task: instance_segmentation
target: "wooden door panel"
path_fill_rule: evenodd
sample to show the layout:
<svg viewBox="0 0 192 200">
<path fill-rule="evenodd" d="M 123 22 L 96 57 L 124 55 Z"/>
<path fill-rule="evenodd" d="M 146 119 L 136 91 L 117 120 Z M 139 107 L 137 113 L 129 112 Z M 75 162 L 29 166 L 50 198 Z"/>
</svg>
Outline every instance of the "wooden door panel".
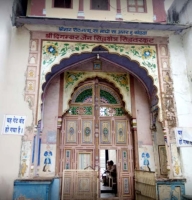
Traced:
<svg viewBox="0 0 192 200">
<path fill-rule="evenodd" d="M 72 101 L 69 111 L 64 118 L 61 141 L 60 144 L 60 173 L 64 168 L 63 179 L 63 198 L 68 200 L 70 199 L 74 200 L 81 199 L 99 199 L 100 194 L 97 194 L 100 186 L 98 177 L 97 179 L 94 172 L 91 178 L 91 172 L 87 174 L 85 170 L 80 173 L 79 170 L 82 170 L 88 167 L 88 169 L 99 169 L 99 150 L 101 149 L 116 150 L 117 154 L 116 158 L 117 172 L 117 196 L 113 199 L 130 200 L 134 198 L 133 189 L 133 147 L 130 128 L 129 119 L 125 114 L 121 99 L 113 88 L 105 85 L 103 86 L 99 85 L 98 81 L 95 81 L 92 86 L 88 88 L 85 85 L 74 93 L 75 99 L 79 98 L 82 101 Z M 86 90 L 92 88 L 92 97 L 86 98 L 86 94 Z M 100 88 L 102 89 L 102 98 L 100 98 L 101 93 Z M 81 92 L 84 92 L 81 96 Z M 98 182 L 96 186 L 96 181 Z"/>
<path fill-rule="evenodd" d="M 111 125 L 111 121 L 109 120 L 101 120 L 100 123 L 100 134 L 99 136 L 100 140 L 99 140 L 101 145 L 106 144 L 112 144 L 112 138 Z"/>
<path fill-rule="evenodd" d="M 127 145 L 128 141 L 128 137 L 127 126 L 127 120 L 116 120 L 115 123 L 115 131 L 116 135 L 115 139 L 116 139 L 115 141 L 116 145 Z"/>
<path fill-rule="evenodd" d="M 118 176 L 118 189 L 119 197 L 123 198 L 122 199 L 126 198 L 128 199 L 132 199 L 133 197 L 133 177 L 132 166 L 132 162 L 130 162 L 130 150 L 127 148 L 122 148 L 118 147 L 117 156 L 118 164 L 117 162 Z"/>
<path fill-rule="evenodd" d="M 83 119 L 82 121 L 81 136 L 81 144 L 84 145 L 93 145 L 94 143 L 94 134 L 93 129 L 94 131 L 93 126 L 93 120 L 91 119 Z"/>
<path fill-rule="evenodd" d="M 89 170 L 64 170 L 63 174 L 62 191 L 62 200 L 80 200 L 78 199 L 85 200 L 96 200 L 97 198 L 97 176 L 98 172 L 97 171 Z"/>
<path fill-rule="evenodd" d="M 76 145 L 77 145 L 78 141 L 77 142 L 78 125 L 78 121 L 76 120 L 69 119 L 71 120 L 66 120 L 66 127 L 65 134 L 66 132 L 65 139 L 65 144 Z"/>
</svg>

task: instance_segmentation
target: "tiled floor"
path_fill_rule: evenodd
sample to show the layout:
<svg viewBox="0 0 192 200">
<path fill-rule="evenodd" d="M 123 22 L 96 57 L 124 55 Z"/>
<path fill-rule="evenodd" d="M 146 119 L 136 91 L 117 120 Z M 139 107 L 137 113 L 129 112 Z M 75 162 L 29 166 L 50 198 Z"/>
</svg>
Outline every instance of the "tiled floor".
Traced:
<svg viewBox="0 0 192 200">
<path fill-rule="evenodd" d="M 116 194 L 112 193 L 112 187 L 104 186 L 103 185 L 102 181 L 100 184 L 100 189 L 102 192 L 100 194 L 100 198 L 106 198 L 115 197 L 115 195 Z"/>
<path fill-rule="evenodd" d="M 112 187 L 107 186 L 103 186 L 103 183 L 100 183 L 100 190 L 112 190 Z"/>
<path fill-rule="evenodd" d="M 101 193 L 100 196 L 100 198 L 106 198 L 115 197 L 115 194 L 109 193 Z"/>
</svg>

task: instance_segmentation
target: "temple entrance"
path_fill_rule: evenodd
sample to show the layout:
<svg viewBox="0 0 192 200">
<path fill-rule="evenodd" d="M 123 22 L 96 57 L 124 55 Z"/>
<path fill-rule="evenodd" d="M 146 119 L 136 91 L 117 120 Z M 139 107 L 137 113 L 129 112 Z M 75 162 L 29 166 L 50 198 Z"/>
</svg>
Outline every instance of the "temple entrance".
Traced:
<svg viewBox="0 0 192 200">
<path fill-rule="evenodd" d="M 58 166 L 60 176 L 65 176 L 63 184 L 63 195 L 62 199 L 78 199 L 82 197 L 81 199 L 93 199 L 94 196 L 97 199 L 107 198 L 102 196 L 101 189 L 102 180 L 101 178 L 107 158 L 113 160 L 113 165 L 117 168 L 115 177 L 111 180 L 113 174 L 108 173 L 109 177 L 109 187 L 111 187 L 111 192 L 113 195 L 108 199 L 134 199 L 134 186 L 133 179 L 134 171 L 133 164 L 134 160 L 133 155 L 133 141 L 130 126 L 130 117 L 124 108 L 124 103 L 118 89 L 112 84 L 103 79 L 97 77 L 79 84 L 78 88 L 76 88 L 69 103 L 69 108 L 63 117 L 62 130 L 59 137 L 58 146 L 59 159 Z M 95 173 L 97 173 L 97 181 L 96 196 L 93 182 L 95 182 Z M 105 155 L 102 161 L 103 151 Z M 108 152 L 108 157 L 106 157 L 106 152 Z"/>
</svg>

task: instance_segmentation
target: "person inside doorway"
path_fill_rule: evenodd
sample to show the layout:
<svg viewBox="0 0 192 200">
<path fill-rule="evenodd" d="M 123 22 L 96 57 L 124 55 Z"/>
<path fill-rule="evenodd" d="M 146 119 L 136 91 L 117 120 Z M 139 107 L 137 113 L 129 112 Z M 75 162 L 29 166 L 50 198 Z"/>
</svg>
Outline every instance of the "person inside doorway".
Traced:
<svg viewBox="0 0 192 200">
<path fill-rule="evenodd" d="M 115 163 L 111 160 L 109 161 L 107 161 L 107 166 L 105 172 L 102 174 L 103 186 L 109 186 L 109 177 L 110 173 L 113 169 L 113 164 Z"/>
</svg>

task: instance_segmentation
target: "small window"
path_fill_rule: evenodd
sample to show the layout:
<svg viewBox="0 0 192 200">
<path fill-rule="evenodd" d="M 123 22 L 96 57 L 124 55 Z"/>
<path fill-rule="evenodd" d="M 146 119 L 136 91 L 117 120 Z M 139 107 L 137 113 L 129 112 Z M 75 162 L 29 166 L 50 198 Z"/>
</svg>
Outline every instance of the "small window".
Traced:
<svg viewBox="0 0 192 200">
<path fill-rule="evenodd" d="M 59 8 L 72 8 L 72 0 L 54 0 L 54 7 Z"/>
<path fill-rule="evenodd" d="M 128 0 L 128 11 L 131 12 L 137 12 L 142 13 L 146 12 L 146 1 L 144 0 Z"/>
<path fill-rule="evenodd" d="M 91 0 L 91 9 L 96 10 L 109 10 L 109 0 Z"/>
</svg>

